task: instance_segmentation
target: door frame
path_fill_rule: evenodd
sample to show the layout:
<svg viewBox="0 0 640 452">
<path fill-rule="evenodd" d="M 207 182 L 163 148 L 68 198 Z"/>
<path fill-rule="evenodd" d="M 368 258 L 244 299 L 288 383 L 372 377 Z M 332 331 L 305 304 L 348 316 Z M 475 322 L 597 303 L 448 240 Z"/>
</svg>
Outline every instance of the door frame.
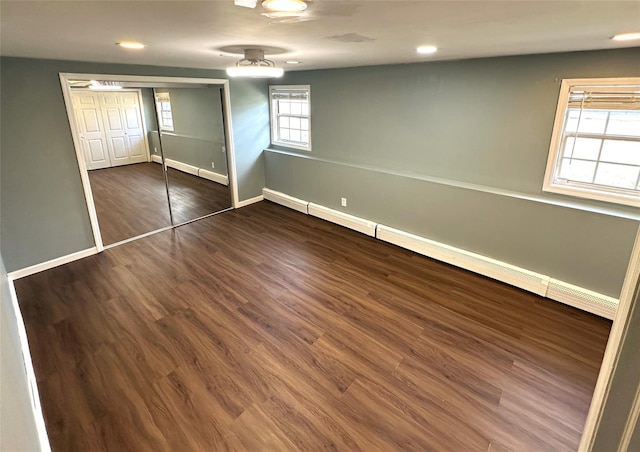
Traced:
<svg viewBox="0 0 640 452">
<path fill-rule="evenodd" d="M 104 246 L 101 235 L 87 168 L 76 127 L 70 88 L 68 82 L 75 79 L 86 80 L 98 80 L 122 82 L 137 82 L 150 87 L 157 83 L 159 88 L 163 84 L 209 85 L 220 86 L 223 94 L 223 114 L 225 125 L 225 138 L 227 146 L 227 162 L 232 208 L 237 208 L 239 201 L 237 183 L 235 155 L 231 111 L 229 80 L 225 79 L 181 77 L 159 76 L 149 76 L 106 74 L 74 73 L 60 72 L 59 76 L 65 105 L 72 135 L 72 139 L 75 151 L 83 187 L 84 193 L 97 252 L 104 251 Z"/>
<path fill-rule="evenodd" d="M 627 335 L 632 311 L 634 307 L 634 296 L 640 285 L 640 224 L 636 233 L 635 241 L 620 296 L 619 303 L 609 336 L 587 417 L 583 430 L 579 447 L 579 452 L 590 452 L 594 445 L 595 438 L 601 423 L 607 401 L 612 385 L 614 375 L 617 369 L 623 344 Z M 627 418 L 621 441 L 618 447 L 618 451 L 625 452 L 638 417 L 632 411 Z M 640 386 L 636 395 L 636 403 L 640 398 Z"/>
<path fill-rule="evenodd" d="M 143 130 L 146 160 L 147 162 L 151 162 L 150 149 L 147 135 L 149 131 L 147 126 L 143 107 L 142 90 L 139 88 L 124 88 L 116 91 L 106 91 L 109 92 L 135 92 L 137 93 L 139 109 L 140 109 L 141 122 Z M 100 92 L 86 88 L 77 88 L 70 91 L 70 94 L 77 92 L 89 92 L 97 94 Z M 77 128 L 77 119 L 74 112 L 74 122 Z M 100 103 L 100 99 L 97 100 L 101 109 L 101 114 L 103 114 L 102 107 Z M 102 115 L 102 126 L 104 129 L 104 115 Z M 77 129 L 76 133 L 80 132 Z M 113 168 L 113 165 L 109 166 Z"/>
</svg>

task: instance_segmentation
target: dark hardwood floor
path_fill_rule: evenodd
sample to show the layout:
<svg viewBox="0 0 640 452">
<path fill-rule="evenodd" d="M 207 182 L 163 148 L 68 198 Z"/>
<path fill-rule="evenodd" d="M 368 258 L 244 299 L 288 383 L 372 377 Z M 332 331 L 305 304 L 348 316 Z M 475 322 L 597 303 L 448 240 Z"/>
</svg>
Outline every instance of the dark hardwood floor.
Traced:
<svg viewBox="0 0 640 452">
<path fill-rule="evenodd" d="M 111 244 L 171 225 L 163 173 L 161 165 L 154 163 L 139 163 L 89 171 L 89 177 L 103 242 L 106 246 Z"/>
<path fill-rule="evenodd" d="M 267 451 L 311 450 L 414 451 L 569 451 L 577 448 L 610 327 L 608 321 L 424 257 L 266 201 L 116 247 L 97 255 L 16 281 L 16 289 L 25 321 L 48 431 L 54 451 L 203 451 L 226 450 Z"/>
<path fill-rule="evenodd" d="M 214 212 L 220 211 L 231 207 L 231 201 L 229 187 L 218 183 L 170 168 L 168 170 L 168 176 L 171 204 L 173 212 L 175 224 L 179 224 L 199 218 Z"/>
<path fill-rule="evenodd" d="M 171 225 L 162 167 L 156 163 L 141 163 L 98 170 L 88 171 L 100 228 L 104 244 L 108 245 Z M 194 219 L 231 207 L 228 187 L 171 168 L 168 170 L 171 201 L 176 225 Z"/>
</svg>

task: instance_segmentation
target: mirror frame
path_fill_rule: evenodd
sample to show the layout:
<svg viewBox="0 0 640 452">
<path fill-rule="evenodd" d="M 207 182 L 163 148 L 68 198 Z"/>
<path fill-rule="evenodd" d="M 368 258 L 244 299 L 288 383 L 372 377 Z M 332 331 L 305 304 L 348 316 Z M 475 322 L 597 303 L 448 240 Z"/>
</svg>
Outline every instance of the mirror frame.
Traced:
<svg viewBox="0 0 640 452">
<path fill-rule="evenodd" d="M 227 151 L 227 162 L 229 181 L 229 186 L 231 193 L 231 208 L 236 208 L 239 203 L 237 185 L 235 155 L 231 111 L 229 84 L 229 80 L 225 79 L 175 77 L 167 76 L 149 76 L 106 74 L 66 73 L 61 72 L 59 74 L 65 106 L 81 178 L 89 216 L 97 251 L 101 253 L 105 248 L 102 239 L 95 205 L 89 179 L 88 171 L 80 143 L 76 128 L 72 122 L 75 118 L 71 95 L 71 91 L 68 81 L 76 79 L 95 80 L 167 84 L 187 84 L 221 86 L 223 94 L 223 113 Z M 135 237 L 140 238 L 147 235 L 173 228 L 175 226 L 169 226 Z"/>
</svg>

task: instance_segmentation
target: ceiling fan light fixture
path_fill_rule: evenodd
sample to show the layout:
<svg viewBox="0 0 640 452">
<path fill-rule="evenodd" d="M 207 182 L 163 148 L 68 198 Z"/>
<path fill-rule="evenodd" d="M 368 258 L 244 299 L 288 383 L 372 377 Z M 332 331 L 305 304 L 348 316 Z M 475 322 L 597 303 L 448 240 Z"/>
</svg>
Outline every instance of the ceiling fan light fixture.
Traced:
<svg viewBox="0 0 640 452">
<path fill-rule="evenodd" d="M 226 69 L 226 72 L 229 77 L 266 78 L 272 78 L 281 77 L 285 71 L 282 68 L 276 67 L 274 62 L 264 58 L 264 50 L 258 49 L 245 49 L 244 54 L 244 58 L 238 61 L 235 66 L 230 67 Z"/>
<path fill-rule="evenodd" d="M 285 12 L 298 12 L 306 10 L 308 5 L 305 1 L 301 0 L 264 0 L 262 3 L 262 7 L 270 11 Z"/>
<path fill-rule="evenodd" d="M 640 40 L 640 32 L 631 32 L 627 33 L 623 33 L 614 36 L 610 38 L 615 41 L 623 41 Z"/>
<path fill-rule="evenodd" d="M 140 50 L 145 48 L 147 46 L 144 44 L 139 42 L 127 41 L 122 41 L 124 42 L 119 42 L 115 44 L 123 48 L 135 50 Z"/>
<path fill-rule="evenodd" d="M 428 54 L 432 54 L 438 51 L 437 47 L 428 45 L 429 46 L 421 46 L 416 49 L 417 53 L 425 55 Z"/>
</svg>

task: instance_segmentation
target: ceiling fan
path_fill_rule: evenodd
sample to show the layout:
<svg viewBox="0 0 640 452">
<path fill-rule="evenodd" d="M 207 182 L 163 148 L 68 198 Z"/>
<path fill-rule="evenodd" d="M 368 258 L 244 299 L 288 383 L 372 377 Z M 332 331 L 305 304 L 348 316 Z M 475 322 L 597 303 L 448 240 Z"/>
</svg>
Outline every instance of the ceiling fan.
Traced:
<svg viewBox="0 0 640 452">
<path fill-rule="evenodd" d="M 307 9 L 309 5 L 309 1 L 301 0 L 263 0 L 260 5 L 266 11 L 260 14 L 270 19 L 274 19 L 281 23 L 297 22 L 302 21 L 311 20 L 313 17 Z M 253 9 L 256 8 L 259 0 L 234 0 L 234 5 Z"/>
<path fill-rule="evenodd" d="M 359 6 L 356 2 L 339 2 L 331 1 L 317 2 L 310 0 L 234 0 L 234 5 L 252 9 L 256 8 L 259 2 L 265 11 L 260 14 L 278 23 L 292 23 L 301 22 L 318 19 L 322 17 L 333 16 L 351 16 Z"/>
<path fill-rule="evenodd" d="M 306 10 L 308 6 L 308 1 L 302 0 L 263 0 L 261 3 L 262 7 L 269 11 L 282 12 L 298 12 Z M 234 0 L 234 5 L 249 8 L 255 8 L 259 0 Z"/>
</svg>

